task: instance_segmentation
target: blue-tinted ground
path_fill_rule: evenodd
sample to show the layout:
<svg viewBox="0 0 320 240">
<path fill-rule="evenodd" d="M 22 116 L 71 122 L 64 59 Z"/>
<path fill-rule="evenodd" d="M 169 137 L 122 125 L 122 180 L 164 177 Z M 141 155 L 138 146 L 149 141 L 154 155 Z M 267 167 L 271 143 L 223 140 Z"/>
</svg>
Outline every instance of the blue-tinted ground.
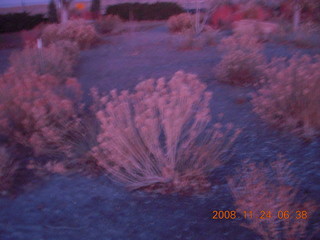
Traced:
<svg viewBox="0 0 320 240">
<path fill-rule="evenodd" d="M 177 51 L 184 37 L 170 35 L 164 25 L 142 32 L 126 33 L 122 35 L 105 37 L 110 43 L 82 52 L 76 71 L 76 76 L 82 84 L 88 101 L 89 88 L 96 86 L 101 91 L 108 91 L 114 88 L 121 89 L 132 89 L 138 82 L 151 77 L 170 77 L 178 70 L 196 73 L 200 79 L 208 84 L 208 88 L 214 93 L 211 104 L 213 115 L 224 113 L 224 122 L 231 122 L 244 130 L 235 145 L 234 154 L 230 162 L 212 173 L 213 187 L 209 193 L 200 197 L 158 196 L 140 192 L 131 193 L 111 182 L 104 176 L 89 178 L 81 175 L 61 176 L 52 176 L 40 181 L 36 180 L 22 193 L 13 198 L 4 197 L 0 198 L 0 240 L 34 240 L 49 239 L 92 240 L 122 239 L 147 240 L 151 239 L 234 240 L 260 239 L 256 234 L 240 226 L 241 220 L 211 220 L 211 210 L 234 210 L 231 194 L 226 183 L 226 178 L 232 177 L 235 168 L 239 166 L 242 160 L 249 158 L 254 161 L 267 163 L 276 160 L 276 156 L 281 153 L 292 163 L 292 170 L 301 182 L 299 198 L 309 198 L 320 204 L 320 139 L 307 143 L 291 135 L 278 131 L 261 121 L 252 111 L 248 95 L 254 89 L 224 85 L 216 81 L 212 72 L 213 68 L 219 61 L 221 56 L 213 45 L 200 50 Z M 296 52 L 312 54 L 320 54 L 320 49 L 298 49 L 292 46 L 267 44 L 265 52 L 268 58 L 276 56 L 290 56 Z M 8 53 L 4 51 L 0 58 L 1 64 L 6 60 Z M 237 103 L 239 99 L 246 99 L 241 105 Z M 312 239 L 320 239 L 319 234 Z"/>
</svg>

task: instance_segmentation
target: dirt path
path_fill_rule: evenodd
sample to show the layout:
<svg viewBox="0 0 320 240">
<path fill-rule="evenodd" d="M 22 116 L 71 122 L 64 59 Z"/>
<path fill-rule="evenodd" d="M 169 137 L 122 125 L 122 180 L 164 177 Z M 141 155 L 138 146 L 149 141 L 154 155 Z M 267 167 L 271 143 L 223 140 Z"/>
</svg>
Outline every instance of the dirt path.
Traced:
<svg viewBox="0 0 320 240">
<path fill-rule="evenodd" d="M 117 186 L 104 177 L 88 178 L 76 175 L 70 176 L 53 176 L 46 179 L 34 189 L 25 192 L 14 199 L 0 198 L 0 240 L 7 240 L 62 240 L 66 239 L 71 240 L 119 240 L 123 239 L 138 240 L 162 239 L 203 240 L 215 239 L 220 240 L 236 240 L 259 239 L 257 235 L 239 225 L 240 220 L 211 220 L 211 210 L 233 210 L 234 208 L 231 195 L 226 184 L 226 178 L 241 161 L 247 158 L 266 162 L 274 160 L 277 154 L 282 153 L 293 163 L 293 169 L 303 184 L 301 193 L 320 203 L 320 168 L 319 164 L 320 152 L 320 141 L 315 141 L 311 144 L 306 144 L 293 136 L 276 131 L 265 124 L 252 113 L 250 103 L 236 104 L 237 98 L 245 96 L 251 89 L 233 87 L 217 83 L 213 77 L 212 67 L 219 62 L 220 56 L 214 46 L 195 51 L 178 51 L 177 49 L 183 38 L 168 34 L 164 25 L 144 32 L 130 33 L 106 38 L 110 43 L 82 52 L 76 76 L 83 85 L 86 94 L 93 85 L 106 92 L 112 89 L 132 89 L 139 81 L 152 77 L 170 77 L 178 70 L 195 73 L 205 82 L 214 93 L 212 108 L 214 115 L 221 112 L 225 113 L 224 122 L 231 122 L 243 129 L 243 133 L 236 143 L 234 157 L 229 164 L 214 171 L 213 179 L 216 183 L 208 194 L 198 197 L 160 196 L 137 192 L 130 193 L 121 187 Z M 266 52 L 267 56 L 291 56 L 296 49 L 273 45 L 268 45 Z M 320 51 L 312 50 L 313 54 Z"/>
</svg>

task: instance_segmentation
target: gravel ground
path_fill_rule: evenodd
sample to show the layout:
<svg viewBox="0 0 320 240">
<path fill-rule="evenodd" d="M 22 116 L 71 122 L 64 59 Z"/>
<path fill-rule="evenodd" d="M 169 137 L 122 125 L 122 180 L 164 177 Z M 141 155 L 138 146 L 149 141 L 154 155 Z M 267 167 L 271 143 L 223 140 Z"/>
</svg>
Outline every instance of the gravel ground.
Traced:
<svg viewBox="0 0 320 240">
<path fill-rule="evenodd" d="M 320 204 L 320 140 L 317 139 L 311 143 L 306 143 L 292 135 L 275 130 L 263 122 L 252 112 L 250 102 L 246 101 L 240 105 L 236 103 L 239 98 L 245 98 L 254 89 L 224 85 L 217 82 L 213 76 L 212 69 L 219 61 L 221 57 L 214 45 L 200 50 L 181 51 L 177 49 L 183 41 L 183 36 L 170 35 L 164 25 L 141 32 L 133 32 L 120 35 L 106 37 L 109 43 L 90 50 L 82 51 L 79 63 L 76 70 L 76 76 L 82 84 L 87 98 L 91 87 L 95 86 L 101 91 L 107 92 L 113 89 L 131 89 L 139 82 L 147 78 L 170 77 L 179 70 L 197 74 L 201 80 L 207 83 L 209 89 L 214 93 L 211 105 L 213 115 L 224 113 L 223 122 L 230 122 L 244 130 L 235 145 L 234 155 L 229 163 L 213 172 L 212 179 L 215 183 L 208 194 L 196 197 L 162 196 L 138 192 L 129 192 L 111 182 L 105 177 L 90 178 L 78 175 L 60 176 L 55 175 L 46 178 L 15 198 L 0 198 L 0 240 L 78 239 L 105 239 L 137 239 L 146 240 L 152 239 L 235 240 L 260 239 L 255 233 L 238 225 L 242 220 L 211 220 L 213 210 L 234 210 L 231 194 L 226 183 L 226 178 L 231 175 L 242 160 L 249 158 L 255 161 L 267 163 L 276 159 L 277 154 L 283 154 L 292 164 L 292 170 L 302 183 L 300 198 L 308 197 Z M 267 43 L 265 53 L 269 59 L 275 56 L 290 56 L 296 52 L 301 53 L 316 54 L 320 53 L 320 49 L 303 50 L 292 47 Z M 1 72 L 8 56 L 8 50 L 0 50 Z M 312 240 L 320 239 L 319 235 Z"/>
</svg>

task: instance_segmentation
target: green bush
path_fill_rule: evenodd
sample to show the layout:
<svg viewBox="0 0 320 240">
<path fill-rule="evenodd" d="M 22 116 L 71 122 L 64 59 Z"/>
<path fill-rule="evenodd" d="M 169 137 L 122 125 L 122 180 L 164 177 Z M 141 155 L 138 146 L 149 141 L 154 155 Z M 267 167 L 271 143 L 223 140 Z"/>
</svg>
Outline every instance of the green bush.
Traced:
<svg viewBox="0 0 320 240">
<path fill-rule="evenodd" d="M 153 4 L 141 3 L 127 3 L 112 5 L 106 8 L 106 14 L 117 15 L 121 18 L 125 20 L 129 20 L 131 16 L 135 20 L 164 20 L 170 17 L 184 12 L 181 6 L 175 3 L 167 2 L 158 2 Z"/>
<path fill-rule="evenodd" d="M 29 30 L 33 28 L 39 24 L 43 22 L 46 22 L 46 20 L 43 15 L 43 14 L 30 15 L 29 13 L 25 12 L 21 13 L 13 13 L 0 15 L 0 33 L 15 32 L 17 32 L 23 30 Z"/>
</svg>

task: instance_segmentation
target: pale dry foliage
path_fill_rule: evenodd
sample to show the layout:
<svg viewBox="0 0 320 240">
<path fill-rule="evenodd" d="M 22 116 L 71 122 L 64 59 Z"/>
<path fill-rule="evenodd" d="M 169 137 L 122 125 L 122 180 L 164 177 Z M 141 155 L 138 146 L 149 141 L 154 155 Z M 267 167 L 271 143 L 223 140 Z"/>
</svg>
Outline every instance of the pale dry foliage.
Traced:
<svg viewBox="0 0 320 240">
<path fill-rule="evenodd" d="M 192 30 L 194 27 L 194 22 L 195 20 L 194 16 L 188 13 L 180 13 L 182 14 L 172 16 L 168 19 L 167 24 L 169 28 L 170 32 L 181 33 L 186 32 L 184 31 Z"/>
<path fill-rule="evenodd" d="M 307 229 L 310 219 L 317 209 L 317 204 L 309 200 L 303 201 L 297 199 L 298 193 L 298 189 L 292 186 L 297 184 L 290 169 L 290 165 L 282 157 L 271 164 L 271 172 L 265 167 L 246 161 L 241 169 L 238 173 L 238 177 L 227 180 L 234 196 L 236 211 L 241 214 L 252 211 L 253 217 L 247 216 L 246 221 L 243 226 L 253 230 L 265 240 L 273 240 L 312 239 L 312 234 Z M 295 211 L 307 211 L 307 219 L 297 219 L 298 213 Z M 289 215 L 287 220 L 282 217 L 281 211 Z M 265 215 L 260 211 L 271 212 L 270 218 Z"/>
<path fill-rule="evenodd" d="M 109 33 L 118 32 L 121 30 L 122 20 L 119 16 L 115 15 L 108 15 L 100 19 L 96 23 L 96 27 L 97 31 L 103 34 Z"/>
<path fill-rule="evenodd" d="M 18 167 L 18 165 L 13 159 L 10 155 L 6 148 L 1 146 L 0 149 L 0 192 L 9 189 L 13 182 L 15 173 Z"/>
<path fill-rule="evenodd" d="M 238 35 L 249 35 L 262 40 L 268 39 L 271 35 L 279 32 L 280 28 L 279 24 L 272 22 L 262 21 L 250 19 L 245 19 L 243 20 L 237 21 L 232 24 L 233 32 Z"/>
<path fill-rule="evenodd" d="M 73 74 L 73 69 L 76 63 L 77 58 L 79 50 L 76 44 L 69 41 L 58 41 L 58 42 L 51 44 L 47 47 L 39 49 L 37 48 L 26 48 L 21 51 L 15 52 L 11 54 L 10 59 L 10 63 L 16 74 L 22 76 L 29 72 L 34 72 L 40 75 L 46 74 L 50 74 L 62 80 L 62 81 L 69 77 Z"/>
<path fill-rule="evenodd" d="M 70 20 L 65 23 L 57 24 L 50 24 L 43 30 L 42 37 L 44 44 L 47 45 L 60 40 L 66 40 L 77 43 L 80 49 L 84 49 L 89 48 L 95 44 L 99 40 L 98 35 L 94 26 L 88 23 L 83 20 Z"/>
<path fill-rule="evenodd" d="M 101 124 L 101 130 L 98 136 L 98 145 L 92 149 L 92 153 L 102 167 L 117 181 L 121 182 L 131 189 L 146 188 L 164 193 L 169 192 L 199 192 L 207 189 L 210 185 L 207 179 L 210 170 L 220 164 L 224 154 L 239 132 L 238 130 L 228 141 L 223 133 L 223 127 L 217 123 L 214 128 L 210 130 L 206 129 L 211 119 L 209 105 L 212 93 L 206 90 L 206 85 L 200 82 L 195 75 L 189 74 L 179 71 L 167 82 L 163 77 L 157 80 L 151 79 L 142 82 L 136 86 L 134 92 L 123 91 L 119 94 L 114 89 L 110 95 L 100 98 L 101 110 L 96 115 Z M 231 131 L 232 126 L 226 128 Z"/>
<path fill-rule="evenodd" d="M 44 75 L 40 76 L 34 73 L 26 74 L 23 76 L 17 75 L 12 69 L 0 77 L 0 134 L 5 135 L 10 144 L 14 144 L 19 143 L 32 149 L 35 155 L 64 153 L 67 157 L 72 154 L 72 140 L 73 133 L 77 131 L 80 122 L 79 115 L 82 106 L 78 104 L 81 94 L 80 86 L 75 79 L 68 79 L 65 86 L 61 86 L 60 81 L 55 77 L 48 75 Z"/>
<path fill-rule="evenodd" d="M 259 43 L 257 39 L 249 35 L 233 35 L 222 40 L 218 47 L 219 50 L 224 53 L 223 57 L 221 61 L 214 70 L 215 75 L 220 81 L 235 85 L 243 85 L 255 83 L 261 76 L 266 61 L 262 53 L 263 45 Z"/>
<path fill-rule="evenodd" d="M 320 96 L 319 92 L 320 86 L 320 55 L 313 57 L 306 55 L 300 57 L 295 55 L 288 61 L 286 58 L 274 59 L 265 72 L 264 85 L 258 91 L 252 101 L 255 111 L 260 117 L 274 125 L 284 129 L 290 130 L 304 137 L 311 137 L 319 135 L 320 131 Z"/>
</svg>

